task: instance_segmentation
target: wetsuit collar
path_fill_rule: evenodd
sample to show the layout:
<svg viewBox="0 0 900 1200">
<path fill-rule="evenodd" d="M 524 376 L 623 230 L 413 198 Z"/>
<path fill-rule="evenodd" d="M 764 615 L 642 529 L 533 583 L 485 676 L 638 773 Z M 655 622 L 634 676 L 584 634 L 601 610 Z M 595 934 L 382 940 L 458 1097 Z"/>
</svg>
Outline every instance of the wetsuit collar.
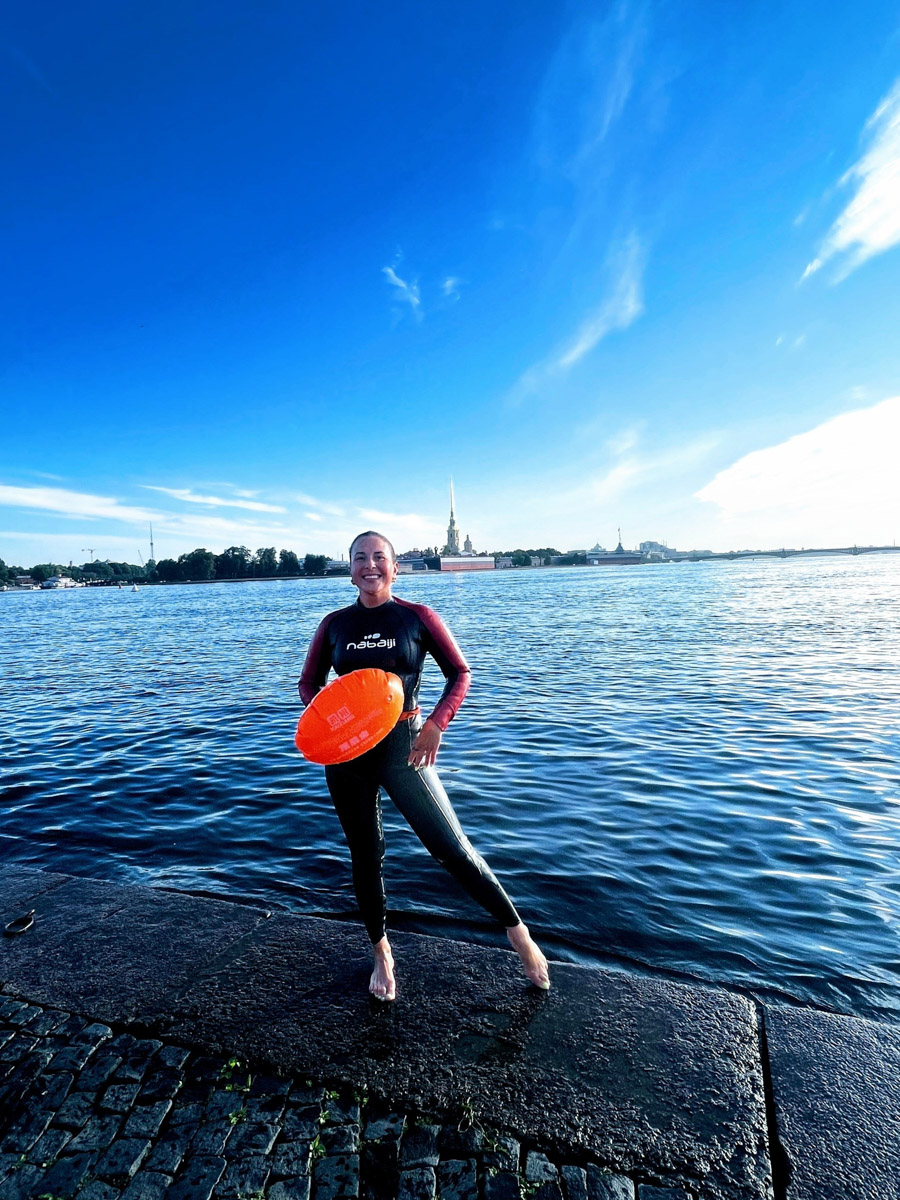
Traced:
<svg viewBox="0 0 900 1200">
<path fill-rule="evenodd" d="M 356 606 L 361 609 L 368 612 L 375 612 L 395 602 L 394 598 L 392 596 L 386 601 L 379 605 L 372 607 L 367 606 L 363 604 L 361 598 L 358 597 L 356 601 Z"/>
</svg>

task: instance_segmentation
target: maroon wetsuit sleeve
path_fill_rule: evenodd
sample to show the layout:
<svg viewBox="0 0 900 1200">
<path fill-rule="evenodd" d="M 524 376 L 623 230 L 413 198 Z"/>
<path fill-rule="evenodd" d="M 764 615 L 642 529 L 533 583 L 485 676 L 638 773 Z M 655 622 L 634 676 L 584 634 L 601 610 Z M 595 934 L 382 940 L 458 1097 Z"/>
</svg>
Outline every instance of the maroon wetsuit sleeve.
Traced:
<svg viewBox="0 0 900 1200">
<path fill-rule="evenodd" d="M 320 623 L 309 647 L 298 684 L 298 690 L 303 704 L 308 705 L 314 697 L 325 685 L 332 663 L 331 641 L 327 634 L 329 624 L 334 614 L 329 614 Z"/>
<path fill-rule="evenodd" d="M 450 632 L 437 614 L 427 606 L 419 605 L 415 607 L 426 632 L 426 646 L 439 666 L 447 681 L 440 698 L 430 717 L 443 732 L 458 710 L 470 686 L 471 672 L 468 664 Z"/>
</svg>

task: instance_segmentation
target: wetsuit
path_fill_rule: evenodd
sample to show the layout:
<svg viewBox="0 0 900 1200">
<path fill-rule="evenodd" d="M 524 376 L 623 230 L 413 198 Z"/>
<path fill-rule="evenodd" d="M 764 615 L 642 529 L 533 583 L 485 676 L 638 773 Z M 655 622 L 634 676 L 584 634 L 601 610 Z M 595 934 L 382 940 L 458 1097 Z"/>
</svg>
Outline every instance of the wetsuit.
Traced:
<svg viewBox="0 0 900 1200">
<path fill-rule="evenodd" d="M 361 668 L 374 667 L 398 674 L 404 686 L 404 711 L 395 728 L 381 743 L 351 762 L 325 767 L 326 781 L 350 849 L 355 892 L 363 920 L 373 945 L 385 936 L 386 899 L 382 873 L 384 842 L 379 795 L 382 786 L 426 848 L 484 909 L 507 928 L 519 924 L 520 917 L 493 873 L 466 837 L 434 768 L 415 769 L 407 761 L 422 722 L 416 702 L 425 654 L 432 654 L 447 682 L 430 718 L 444 731 L 469 689 L 469 666 L 442 620 L 430 608 L 394 598 L 373 609 L 357 603 L 329 614 L 319 626 L 308 651 L 297 689 L 306 705 L 325 684 L 331 667 L 339 676 Z"/>
</svg>

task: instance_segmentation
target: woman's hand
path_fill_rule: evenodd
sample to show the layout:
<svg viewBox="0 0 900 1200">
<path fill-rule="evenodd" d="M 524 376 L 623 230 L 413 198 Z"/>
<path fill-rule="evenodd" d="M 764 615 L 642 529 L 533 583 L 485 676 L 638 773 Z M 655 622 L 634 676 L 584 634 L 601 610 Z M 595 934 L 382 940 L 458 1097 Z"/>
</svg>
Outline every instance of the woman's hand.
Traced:
<svg viewBox="0 0 900 1200">
<path fill-rule="evenodd" d="M 435 722 L 428 718 L 423 725 L 416 738 L 409 756 L 408 763 L 417 769 L 434 766 L 442 737 L 441 731 Z"/>
</svg>

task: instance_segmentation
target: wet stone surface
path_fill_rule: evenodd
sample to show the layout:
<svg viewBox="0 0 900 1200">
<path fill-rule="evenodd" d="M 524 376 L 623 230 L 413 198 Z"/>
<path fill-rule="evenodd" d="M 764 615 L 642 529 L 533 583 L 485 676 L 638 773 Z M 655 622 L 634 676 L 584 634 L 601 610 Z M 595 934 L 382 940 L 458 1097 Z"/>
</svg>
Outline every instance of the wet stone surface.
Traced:
<svg viewBox="0 0 900 1200">
<path fill-rule="evenodd" d="M 467 1122 L 440 1125 L 423 1114 L 394 1111 L 382 1100 L 305 1079 L 258 1073 L 238 1057 L 216 1058 L 0 994 L 0 1200 L 218 1200 L 532 1200 L 674 1200 L 695 1195 L 680 1188 L 656 1188 L 607 1171 L 597 1164 L 556 1162 L 538 1147 L 524 1145 L 506 1132 Z"/>
</svg>

